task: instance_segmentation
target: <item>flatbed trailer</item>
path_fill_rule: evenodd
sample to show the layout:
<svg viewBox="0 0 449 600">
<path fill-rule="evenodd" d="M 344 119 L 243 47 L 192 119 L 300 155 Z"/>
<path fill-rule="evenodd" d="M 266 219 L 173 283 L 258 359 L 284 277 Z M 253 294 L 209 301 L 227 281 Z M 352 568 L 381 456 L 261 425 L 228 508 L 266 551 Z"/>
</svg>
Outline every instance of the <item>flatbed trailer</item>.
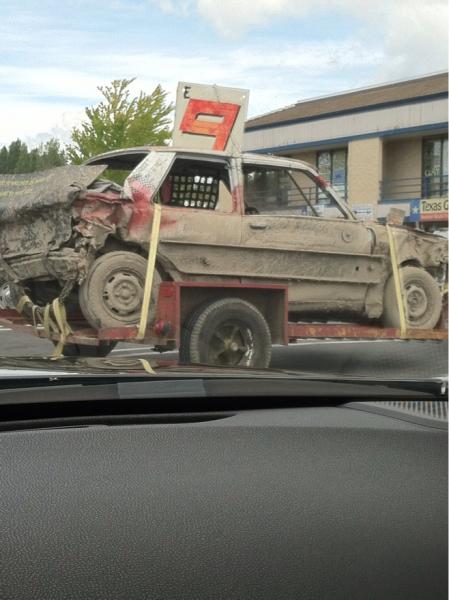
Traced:
<svg viewBox="0 0 449 600">
<path fill-rule="evenodd" d="M 180 349 L 183 342 L 182 330 L 189 316 L 199 306 L 218 300 L 228 299 L 232 300 L 239 299 L 254 306 L 263 316 L 269 328 L 272 343 L 285 345 L 307 339 L 370 340 L 378 339 L 421 340 L 448 340 L 447 319 L 441 319 L 442 328 L 430 330 L 385 328 L 373 325 L 362 325 L 351 323 L 313 323 L 289 321 L 288 304 L 288 287 L 284 285 L 244 284 L 237 282 L 195 282 L 164 282 L 160 285 L 158 301 L 149 325 L 145 327 L 144 334 L 139 333 L 139 325 L 94 330 L 88 325 L 81 314 L 72 316 L 67 321 L 69 328 L 63 333 L 55 328 L 50 330 L 41 323 L 32 323 L 16 310 L 0 309 L 0 324 L 19 332 L 34 335 L 40 338 L 53 340 L 56 347 L 61 340 L 64 345 L 74 345 L 85 348 L 120 342 L 137 343 L 153 346 L 155 350 L 162 352 Z"/>
<path fill-rule="evenodd" d="M 64 213 L 65 233 L 57 243 L 58 251 L 52 254 L 58 228 L 48 214 L 55 231 L 48 237 L 46 216 L 33 221 L 33 237 L 42 245 L 24 253 L 30 222 L 18 220 L 19 231 L 11 227 L 12 236 L 6 236 L 3 245 L 11 254 L 8 244 L 17 249 L 19 260 L 0 258 L 0 270 L 6 290 L 1 298 L 0 323 L 12 329 L 55 342 L 54 357 L 72 354 L 105 356 L 117 342 L 142 343 L 162 352 L 179 349 L 179 361 L 265 368 L 270 364 L 272 344 L 289 344 L 306 339 L 368 340 L 378 339 L 447 340 L 447 317 L 442 314 L 437 329 L 409 330 L 404 279 L 401 268 L 405 264 L 409 270 L 436 268 L 429 295 L 436 297 L 446 281 L 439 271 L 445 261 L 443 244 L 386 225 L 386 230 L 374 223 L 363 229 L 363 245 L 358 244 L 353 215 L 323 178 L 306 163 L 273 159 L 241 154 L 234 134 L 232 138 L 232 162 L 221 162 L 229 154 L 224 141 L 219 154 L 195 148 L 140 148 L 110 152 L 88 161 L 81 169 L 95 169 L 95 173 L 76 170 L 76 181 L 86 180 L 81 195 L 72 203 L 71 214 Z M 232 231 L 234 220 L 223 228 L 223 216 L 215 212 L 221 182 L 229 189 L 232 208 L 225 219 L 244 218 L 251 229 L 264 230 L 267 224 L 256 219 L 278 216 L 244 204 L 242 172 L 247 168 L 281 168 L 306 177 L 310 177 L 349 222 L 331 218 L 323 219 L 333 224 L 325 227 L 315 217 L 301 226 L 307 240 L 297 246 L 298 259 L 291 253 L 298 240 L 284 221 L 275 221 L 271 235 L 287 236 L 284 243 L 267 248 L 276 251 L 276 260 L 268 260 L 269 269 L 258 268 L 265 261 L 265 238 L 253 237 L 251 242 L 239 244 L 237 236 L 220 237 L 221 230 Z M 346 291 L 334 307 L 333 319 L 346 306 L 401 326 L 394 329 L 353 323 L 293 322 L 293 313 L 289 313 L 289 292 L 298 307 L 303 291 L 296 284 L 306 281 L 328 287 L 321 310 L 332 309 L 331 296 L 343 280 Z M 183 117 L 177 135 L 188 143 L 191 134 L 217 137 L 224 132 L 214 121 L 200 131 L 195 126 L 197 115 L 217 117 L 217 111 L 234 106 L 238 111 L 247 95 L 246 90 L 231 90 L 239 104 L 217 103 L 217 86 L 196 88 L 201 97 L 194 100 L 197 113 L 187 113 L 194 99 L 187 100 L 183 86 L 179 87 Z M 178 179 L 191 171 L 171 171 L 178 158 L 195 166 L 206 161 L 207 169 L 195 177 L 209 179 L 211 155 L 217 169 L 232 172 L 231 184 L 220 177 L 211 178 L 213 186 L 202 203 L 195 197 L 167 196 L 162 187 L 169 173 Z M 34 218 L 45 204 L 42 190 L 60 188 L 59 176 L 33 183 L 27 193 L 13 185 L 11 211 Z M 113 169 L 115 162 L 133 168 L 124 196 L 91 186 L 103 171 L 105 158 Z M 119 262 L 121 282 L 134 288 L 135 307 L 128 314 L 126 302 L 104 307 L 101 299 L 118 294 L 108 289 L 106 278 Z M 314 245 L 311 240 L 331 233 L 338 232 L 331 244 Z M 433 326 L 440 310 L 439 297 L 428 319 L 419 322 Z M 356 303 L 347 302 L 352 285 L 363 284 Z M 34 287 L 49 281 L 47 293 L 36 295 Z M 386 260 L 389 254 L 396 306 L 391 296 L 390 273 Z M 209 270 L 211 252 L 219 251 L 220 259 Z M 184 244 L 183 260 L 176 259 L 174 248 Z M 342 262 L 329 262 L 323 272 L 323 261 L 342 256 Z M 159 252 L 161 224 L 166 248 Z M 126 273 L 136 261 L 141 264 L 131 276 Z M 74 177 L 69 166 L 65 174 L 71 186 Z M 278 273 L 287 254 L 290 267 Z M 163 277 L 173 279 L 160 283 L 157 295 L 153 288 Z M 228 122 L 227 140 L 237 121 Z M 289 284 L 254 283 L 258 281 L 283 281 Z M 239 250 L 251 251 L 249 262 Z M 65 247 L 72 234 L 77 242 Z M 309 307 L 315 301 L 309 288 Z M 323 255 L 311 262 L 316 250 Z M 104 329 L 101 324 L 120 324 Z M 369 302 L 360 302 L 364 292 Z M 6 175 L 7 191 L 12 184 Z M 47 302 L 54 292 L 60 295 Z M 202 236 L 211 223 L 207 237 Z M 234 268 L 240 260 L 243 268 Z"/>
</svg>

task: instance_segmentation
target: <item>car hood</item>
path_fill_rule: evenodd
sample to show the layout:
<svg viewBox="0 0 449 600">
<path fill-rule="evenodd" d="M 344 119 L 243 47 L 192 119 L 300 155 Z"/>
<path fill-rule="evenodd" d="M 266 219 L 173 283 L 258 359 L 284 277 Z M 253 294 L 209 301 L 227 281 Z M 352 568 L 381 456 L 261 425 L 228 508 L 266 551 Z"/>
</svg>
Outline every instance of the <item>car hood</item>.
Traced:
<svg viewBox="0 0 449 600">
<path fill-rule="evenodd" d="M 28 174 L 14 175 L 0 175 L 0 223 L 16 221 L 18 217 L 31 211 L 35 212 L 59 204 L 68 204 L 70 200 L 70 191 L 74 189 L 86 188 L 106 169 L 105 165 L 88 166 L 68 165 Z"/>
</svg>

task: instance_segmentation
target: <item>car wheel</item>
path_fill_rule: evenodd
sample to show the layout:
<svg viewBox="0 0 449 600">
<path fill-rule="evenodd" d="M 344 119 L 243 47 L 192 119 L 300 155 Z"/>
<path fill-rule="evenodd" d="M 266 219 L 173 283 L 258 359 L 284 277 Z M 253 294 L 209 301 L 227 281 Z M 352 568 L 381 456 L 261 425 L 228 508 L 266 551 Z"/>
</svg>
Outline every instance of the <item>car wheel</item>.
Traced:
<svg viewBox="0 0 449 600">
<path fill-rule="evenodd" d="M 251 304 L 238 298 L 227 298 L 209 302 L 196 309 L 184 324 L 182 335 L 180 353 L 180 363 L 198 363 L 217 366 L 232 367 L 245 367 L 268 368 L 271 358 L 271 337 L 269 328 L 265 319 L 258 309 Z"/>
<path fill-rule="evenodd" d="M 118 342 L 112 341 L 101 341 L 99 345 L 97 346 L 82 344 L 75 344 L 69 343 L 64 346 L 62 354 L 66 357 L 106 357 L 114 349 Z M 58 343 L 52 340 L 55 347 Z"/>
<path fill-rule="evenodd" d="M 443 292 L 442 299 L 442 309 L 440 318 L 437 324 L 437 328 L 440 329 L 447 330 L 448 328 L 448 294 L 447 289 Z"/>
<path fill-rule="evenodd" d="M 136 324 L 139 322 L 143 297 L 147 263 L 146 259 L 136 253 L 125 251 L 115 251 L 106 254 L 96 259 L 89 270 L 86 278 L 81 285 L 79 291 L 79 304 L 84 316 L 91 326 L 97 329 L 119 327 Z M 156 269 L 155 271 L 152 298 L 156 297 L 161 279 Z"/>
<path fill-rule="evenodd" d="M 400 274 L 405 296 L 407 319 L 407 324 L 410 328 L 423 329 L 433 329 L 439 321 L 442 308 L 442 296 L 437 281 L 426 271 L 420 268 L 409 266 L 400 269 Z M 390 277 L 385 286 L 384 300 L 383 325 L 389 327 L 400 327 L 400 322 L 393 276 Z"/>
</svg>

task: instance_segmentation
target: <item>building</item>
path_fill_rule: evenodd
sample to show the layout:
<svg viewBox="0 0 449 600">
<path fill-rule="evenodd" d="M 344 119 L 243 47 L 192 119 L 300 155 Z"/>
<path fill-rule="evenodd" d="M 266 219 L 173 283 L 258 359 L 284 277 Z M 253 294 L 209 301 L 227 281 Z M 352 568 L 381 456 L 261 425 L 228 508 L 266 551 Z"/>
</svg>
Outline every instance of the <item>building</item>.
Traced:
<svg viewBox="0 0 449 600">
<path fill-rule="evenodd" d="M 301 102 L 249 120 L 245 126 L 244 150 L 288 156 L 304 160 L 315 165 L 348 202 L 360 218 L 384 220 L 391 207 L 405 210 L 405 221 L 429 230 L 447 228 L 448 208 L 448 73 L 437 74 L 348 92 Z"/>
</svg>

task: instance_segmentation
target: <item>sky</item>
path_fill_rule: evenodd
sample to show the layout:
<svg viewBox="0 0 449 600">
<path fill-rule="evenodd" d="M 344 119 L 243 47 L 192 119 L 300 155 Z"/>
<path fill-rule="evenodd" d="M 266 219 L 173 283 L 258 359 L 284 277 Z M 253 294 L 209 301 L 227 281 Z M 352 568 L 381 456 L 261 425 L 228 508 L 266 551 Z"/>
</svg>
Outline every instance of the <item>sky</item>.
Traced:
<svg viewBox="0 0 449 600">
<path fill-rule="evenodd" d="M 20 0 L 0 0 L 0 147 L 19 137 L 32 146 L 55 136 L 68 143 L 71 129 L 82 121 L 85 107 L 100 102 L 98 87 L 115 79 L 136 77 L 133 90 L 150 92 L 160 83 L 174 101 L 178 80 L 250 89 L 249 116 L 255 116 L 305 99 L 446 70 L 447 66 L 447 0 L 108 0 Z"/>
</svg>

